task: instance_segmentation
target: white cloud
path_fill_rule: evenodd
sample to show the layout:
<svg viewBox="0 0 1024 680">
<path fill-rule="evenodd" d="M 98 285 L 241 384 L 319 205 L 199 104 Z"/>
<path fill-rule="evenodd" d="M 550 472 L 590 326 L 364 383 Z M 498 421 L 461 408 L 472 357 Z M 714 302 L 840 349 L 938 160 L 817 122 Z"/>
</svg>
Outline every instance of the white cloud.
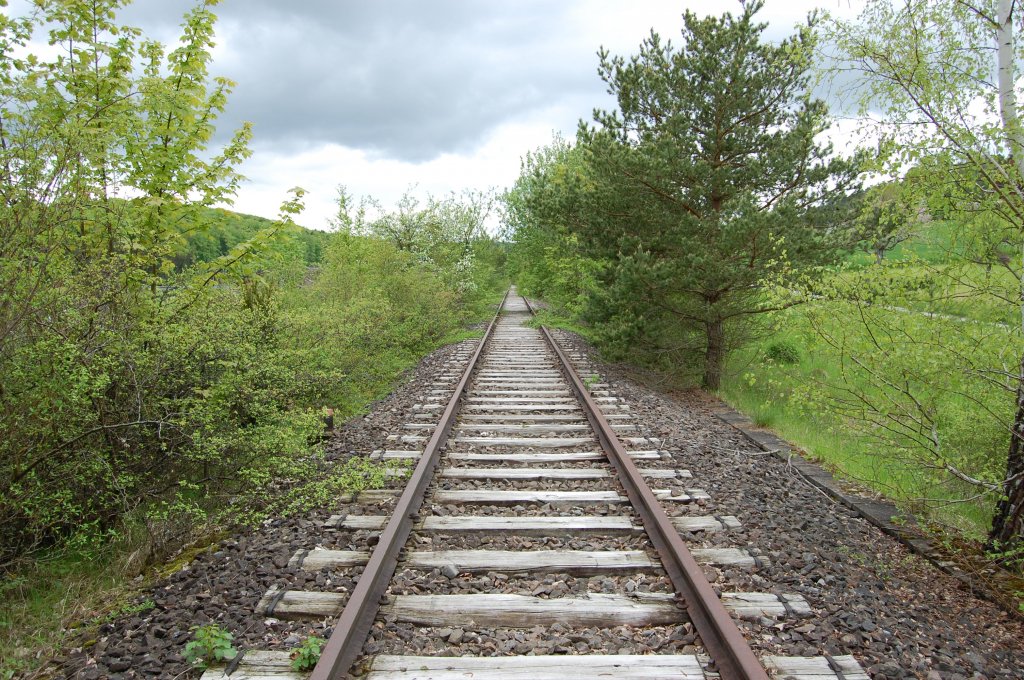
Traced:
<svg viewBox="0 0 1024 680">
<path fill-rule="evenodd" d="M 259 124 L 254 156 L 242 170 L 253 180 L 241 189 L 235 209 L 272 217 L 288 188 L 297 185 L 307 189 L 306 210 L 300 221 L 311 228 L 325 228 L 335 209 L 336 186 L 344 183 L 352 194 L 373 196 L 389 207 L 412 185 L 419 196 L 471 189 L 505 188 L 518 177 L 520 157 L 528 151 L 550 142 L 554 131 L 572 139 L 579 118 L 589 119 L 592 108 L 612 106 L 596 74 L 598 48 L 603 46 L 615 54 L 631 54 L 654 27 L 664 38 L 678 39 L 682 12 L 688 7 L 698 12 L 740 11 L 739 2 L 709 7 L 706 3 L 657 0 L 590 0 L 560 7 L 559 25 L 544 35 L 520 36 L 528 47 L 520 57 L 536 70 L 537 85 L 551 100 L 547 106 L 520 111 L 512 120 L 496 121 L 472 149 L 452 148 L 422 162 L 401 160 L 379 150 L 360 150 L 331 141 L 297 149 L 281 144 L 260 144 Z M 772 2 L 767 5 L 760 18 L 769 23 L 771 37 L 787 35 L 820 2 Z M 572 60 L 580 71 L 578 82 L 564 84 L 562 94 L 545 81 L 556 71 L 564 79 L 564 65 L 537 61 L 538 51 L 548 59 Z M 833 134 L 841 146 L 854 137 L 851 126 L 845 124 Z M 849 2 L 834 2 L 828 10 L 849 16 L 856 9 Z M 487 59 L 483 44 L 473 43 L 463 57 Z M 494 45 L 504 59 L 510 59 L 510 45 Z M 229 63 L 236 63 L 246 55 L 229 50 Z M 577 85 L 588 80 L 595 86 L 589 93 Z M 495 76 L 504 75 L 510 66 L 504 63 Z M 340 106 L 336 115 L 345 116 L 345 107 Z M 379 116 L 393 116 L 392 112 L 381 110 Z M 466 36 L 452 35 L 455 42 Z M 421 134 L 432 134 L 427 126 Z"/>
<path fill-rule="evenodd" d="M 708 3 L 695 0 L 517 0 L 516 4 L 467 0 L 384 0 L 377 2 L 310 0 L 289 4 L 274 0 L 226 0 L 214 9 L 221 17 L 210 72 L 239 82 L 219 127 L 219 139 L 225 139 L 241 120 L 254 121 L 254 155 L 240 169 L 251 180 L 240 188 L 234 209 L 273 218 L 291 186 L 307 188 L 307 209 L 300 222 L 312 228 L 325 228 L 334 210 L 335 186 L 343 183 L 356 195 L 371 195 L 390 207 L 411 184 L 419 194 L 506 187 L 517 178 L 521 155 L 551 141 L 553 131 L 573 139 L 578 119 L 590 119 L 592 108 L 614 106 L 597 74 L 597 49 L 602 46 L 621 56 L 633 53 L 652 28 L 678 44 L 682 12 L 688 7 L 699 13 L 741 12 L 741 2 Z M 172 42 L 180 33 L 181 15 L 195 4 L 194 0 L 139 0 L 124 10 L 124 18 L 154 37 Z M 767 38 L 776 39 L 788 34 L 816 5 L 848 17 L 860 6 L 849 0 L 770 0 L 758 18 L 768 23 Z M 13 15 L 29 6 L 27 0 L 12 0 Z"/>
<path fill-rule="evenodd" d="M 251 179 L 240 189 L 234 210 L 273 218 L 289 187 L 300 186 L 307 190 L 306 209 L 298 222 L 310 228 L 326 229 L 336 210 L 336 187 L 343 183 L 354 196 L 373 196 L 387 207 L 394 205 L 408 188 L 413 187 L 416 195 L 423 197 L 429 194 L 440 197 L 450 192 L 471 189 L 503 188 L 512 184 L 518 175 L 520 156 L 527 151 L 550 142 L 554 129 L 540 115 L 535 120 L 502 124 L 492 132 L 483 144 L 472 153 L 445 153 L 431 160 L 419 163 L 376 157 L 369 152 L 347 148 L 336 144 L 327 144 L 296 152 L 256 148 L 253 156 L 241 170 Z"/>
</svg>

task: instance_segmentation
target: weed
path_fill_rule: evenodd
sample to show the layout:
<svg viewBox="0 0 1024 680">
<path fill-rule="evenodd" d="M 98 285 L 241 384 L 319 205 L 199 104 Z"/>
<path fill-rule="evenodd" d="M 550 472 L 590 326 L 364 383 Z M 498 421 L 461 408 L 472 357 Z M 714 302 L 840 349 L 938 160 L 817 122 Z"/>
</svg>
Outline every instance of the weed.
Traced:
<svg viewBox="0 0 1024 680">
<path fill-rule="evenodd" d="M 147 598 L 143 600 L 116 608 L 104 616 L 98 618 L 94 623 L 104 623 L 111 622 L 123 616 L 147 612 L 155 607 L 155 602 L 151 599 Z"/>
<path fill-rule="evenodd" d="M 325 468 L 319 476 L 308 479 L 285 494 L 275 497 L 267 496 L 259 507 L 241 506 L 236 507 L 236 518 L 250 524 L 255 524 L 274 516 L 293 516 L 313 508 L 330 505 L 340 496 L 358 493 L 365 490 L 383 488 L 389 478 L 405 478 L 411 470 L 411 461 L 376 461 L 366 457 L 355 456 L 341 463 Z"/>
<path fill-rule="evenodd" d="M 233 634 L 216 624 L 209 624 L 204 626 L 192 626 L 193 640 L 187 643 L 182 654 L 192 665 L 205 667 L 213 663 L 232 660 L 238 653 L 232 644 Z"/>
<path fill-rule="evenodd" d="M 1024 544 L 1019 544 L 1001 545 L 997 543 L 986 552 L 986 557 L 1010 571 L 1020 573 L 1024 573 Z"/>
<path fill-rule="evenodd" d="M 326 640 L 316 636 L 309 636 L 304 640 L 302 644 L 291 653 L 291 667 L 296 671 L 302 672 L 311 671 L 316 665 L 320 658 L 322 649 Z"/>
</svg>

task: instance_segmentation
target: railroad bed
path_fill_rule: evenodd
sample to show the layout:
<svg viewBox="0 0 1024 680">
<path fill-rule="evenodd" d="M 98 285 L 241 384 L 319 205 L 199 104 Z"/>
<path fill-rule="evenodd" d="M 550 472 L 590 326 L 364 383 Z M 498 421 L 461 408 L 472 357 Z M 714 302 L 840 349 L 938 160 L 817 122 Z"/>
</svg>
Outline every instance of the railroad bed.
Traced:
<svg viewBox="0 0 1024 680">
<path fill-rule="evenodd" d="M 744 517 L 709 513 L 714 500 L 688 470 L 675 467 L 671 456 L 631 413 L 629 405 L 595 377 L 585 356 L 564 352 L 547 332 L 525 325 L 533 314 L 513 289 L 480 346 L 456 358 L 415 408 L 416 417 L 388 437 L 388 447 L 371 454 L 380 460 L 408 460 L 416 468 L 405 489 L 368 492 L 359 497 L 369 514 L 334 515 L 324 525 L 335 535 L 330 549 L 313 543 L 293 556 L 289 568 L 327 574 L 323 584 L 358 581 L 354 589 L 269 589 L 256 607 L 260 616 L 313 621 L 340 617 L 312 678 L 361 677 L 371 680 L 407 679 L 596 677 L 653 678 L 781 677 L 809 680 L 868 678 L 853 656 L 755 658 L 733 621 L 744 618 L 788 622 L 811 613 L 801 594 L 712 589 L 702 570 L 762 569 L 768 562 L 755 546 L 741 545 L 686 549 L 686 543 L 710 532 L 728 532 L 741 526 Z M 288 652 L 251 650 L 226 669 L 207 670 L 203 678 L 306 678 L 290 670 Z M 522 631 L 543 632 L 541 644 Z"/>
</svg>

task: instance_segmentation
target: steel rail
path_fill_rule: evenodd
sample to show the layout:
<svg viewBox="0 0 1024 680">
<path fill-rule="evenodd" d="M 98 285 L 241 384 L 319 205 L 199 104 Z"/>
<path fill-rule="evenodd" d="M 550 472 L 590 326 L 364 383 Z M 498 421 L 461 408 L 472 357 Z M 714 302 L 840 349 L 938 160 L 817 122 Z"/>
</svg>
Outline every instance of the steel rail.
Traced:
<svg viewBox="0 0 1024 680">
<path fill-rule="evenodd" d="M 490 338 L 509 294 L 509 288 L 470 360 L 429 441 L 389 520 L 380 535 L 378 543 L 338 619 L 309 680 L 336 680 L 347 672 L 360 654 L 378 611 L 383 597 L 397 566 L 399 554 L 409 537 L 415 518 L 423 503 L 425 490 L 432 477 L 442 448 L 453 426 L 460 402 L 483 350 Z"/>
<path fill-rule="evenodd" d="M 544 325 L 540 329 L 547 342 L 558 358 L 564 373 L 584 410 L 630 501 L 641 517 L 645 530 L 656 549 L 676 591 L 682 595 L 691 620 L 724 680 L 768 680 L 767 673 L 740 632 L 735 622 L 714 591 L 668 516 L 625 449 L 563 350 Z M 533 313 L 533 306 L 526 300 L 527 308 Z"/>
</svg>

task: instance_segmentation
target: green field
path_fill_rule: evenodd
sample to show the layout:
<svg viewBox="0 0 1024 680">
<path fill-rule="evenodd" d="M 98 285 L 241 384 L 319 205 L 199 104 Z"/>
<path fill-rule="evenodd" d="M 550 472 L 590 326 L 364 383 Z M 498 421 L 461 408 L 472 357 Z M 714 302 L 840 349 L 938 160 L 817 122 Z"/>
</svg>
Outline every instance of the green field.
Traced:
<svg viewBox="0 0 1024 680">
<path fill-rule="evenodd" d="M 1018 307 L 1007 302 L 1016 296 L 1017 280 L 1009 268 L 950 263 L 957 246 L 955 225 L 940 222 L 890 253 L 882 267 L 865 255 L 854 255 L 837 271 L 823 273 L 820 283 L 827 294 L 776 316 L 770 333 L 733 353 L 720 395 L 763 426 L 771 428 L 847 478 L 861 482 L 890 497 L 914 513 L 980 539 L 988 529 L 997 496 L 984 486 L 997 487 L 1004 471 L 1013 396 L 1012 373 L 1022 345 Z"/>
<path fill-rule="evenodd" d="M 966 488 L 953 484 L 941 474 L 928 474 L 915 458 L 854 420 L 825 406 L 836 387 L 849 384 L 871 392 L 868 382 L 845 366 L 816 339 L 805 310 L 788 314 L 778 334 L 734 354 L 720 395 L 738 409 L 750 415 L 757 425 L 772 429 L 845 477 L 862 483 L 900 502 L 902 506 L 916 512 L 924 512 L 936 521 L 954 526 L 974 537 L 981 537 L 990 522 L 993 504 L 984 502 L 957 502 L 971 493 Z M 963 438 L 962 447 L 999 445 L 1000 432 L 968 418 L 973 428 Z M 968 413 L 976 409 L 976 404 L 956 393 L 936 396 L 935 406 L 942 411 Z M 791 364 L 772 360 L 771 355 L 780 353 L 796 347 L 797 360 Z M 979 456 L 970 467 L 991 469 L 989 456 Z M 836 317 L 835 323 L 841 325 L 845 321 Z"/>
</svg>

